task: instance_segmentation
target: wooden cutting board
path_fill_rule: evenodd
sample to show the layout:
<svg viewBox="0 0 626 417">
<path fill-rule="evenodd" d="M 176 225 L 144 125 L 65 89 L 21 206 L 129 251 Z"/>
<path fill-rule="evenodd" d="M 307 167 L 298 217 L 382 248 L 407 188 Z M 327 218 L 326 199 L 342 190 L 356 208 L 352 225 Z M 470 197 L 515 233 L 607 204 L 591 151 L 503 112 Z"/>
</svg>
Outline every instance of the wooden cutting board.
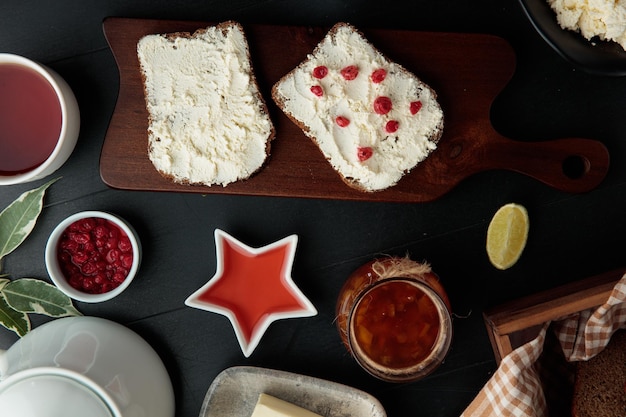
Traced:
<svg viewBox="0 0 626 417">
<path fill-rule="evenodd" d="M 417 75 L 437 92 L 445 117 L 444 133 L 437 149 L 394 187 L 375 193 L 358 192 L 345 185 L 318 149 L 274 104 L 270 96 L 271 86 L 303 60 L 326 34 L 327 28 L 259 25 L 244 25 L 256 74 L 277 131 L 276 139 L 272 143 L 271 155 L 263 169 L 250 179 L 223 186 L 192 186 L 176 184 L 160 176 L 153 167 L 147 155 L 147 136 L 148 118 L 136 50 L 137 41 L 146 34 L 192 31 L 211 25 L 205 22 L 107 18 L 103 23 L 104 32 L 119 68 L 120 78 L 119 96 L 101 152 L 100 171 L 103 181 L 109 186 L 117 189 L 297 197 L 396 202 L 421 202 L 434 200 L 448 192 L 461 181 L 478 172 L 497 169 L 513 170 L 530 176 L 560 190 L 573 193 L 589 191 L 603 181 L 609 166 L 609 155 L 604 145 L 597 141 L 575 138 L 538 142 L 523 142 L 507 139 L 493 129 L 489 115 L 492 102 L 509 81 L 515 69 L 515 55 L 509 44 L 501 38 L 489 35 L 362 29 L 365 35 L 379 50 Z M 571 172 L 566 167 L 571 165 L 579 167 Z"/>
</svg>

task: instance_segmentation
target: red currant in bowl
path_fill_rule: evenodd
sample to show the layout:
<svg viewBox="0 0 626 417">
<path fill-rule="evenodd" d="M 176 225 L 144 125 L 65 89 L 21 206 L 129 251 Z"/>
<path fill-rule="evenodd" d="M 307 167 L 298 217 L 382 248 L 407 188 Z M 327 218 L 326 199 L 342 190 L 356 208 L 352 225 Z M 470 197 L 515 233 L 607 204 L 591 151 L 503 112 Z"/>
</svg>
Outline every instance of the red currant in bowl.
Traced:
<svg viewBox="0 0 626 417">
<path fill-rule="evenodd" d="M 79 301 L 94 303 L 109 300 L 118 295 L 128 287 L 136 274 L 141 260 L 141 245 L 136 233 L 130 225 L 118 216 L 103 211 L 83 211 L 68 217 L 55 228 L 48 239 L 45 252 L 46 267 L 53 283 L 68 296 Z"/>
</svg>

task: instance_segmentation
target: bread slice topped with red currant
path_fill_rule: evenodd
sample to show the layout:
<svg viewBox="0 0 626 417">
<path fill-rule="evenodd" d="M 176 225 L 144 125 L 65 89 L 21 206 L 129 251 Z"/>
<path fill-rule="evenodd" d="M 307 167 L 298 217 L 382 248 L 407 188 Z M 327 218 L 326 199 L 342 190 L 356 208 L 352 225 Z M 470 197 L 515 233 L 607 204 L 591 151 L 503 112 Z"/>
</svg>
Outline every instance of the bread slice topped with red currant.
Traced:
<svg viewBox="0 0 626 417">
<path fill-rule="evenodd" d="M 390 60 L 372 45 L 359 30 L 347 23 L 337 23 L 326 35 L 307 58 L 275 84 L 272 89 L 272 98 L 278 106 L 317 146 L 346 184 L 360 191 L 371 192 L 383 190 L 393 186 L 407 173 L 426 158 L 435 149 L 443 131 L 444 115 L 434 90 L 401 65 Z"/>
</svg>

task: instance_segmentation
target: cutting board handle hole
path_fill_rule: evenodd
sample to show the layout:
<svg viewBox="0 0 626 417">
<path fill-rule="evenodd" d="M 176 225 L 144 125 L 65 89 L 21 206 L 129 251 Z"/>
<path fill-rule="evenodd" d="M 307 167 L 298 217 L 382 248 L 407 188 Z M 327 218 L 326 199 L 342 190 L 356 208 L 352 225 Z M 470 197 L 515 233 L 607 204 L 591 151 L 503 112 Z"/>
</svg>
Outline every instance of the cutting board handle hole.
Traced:
<svg viewBox="0 0 626 417">
<path fill-rule="evenodd" d="M 578 155 L 571 155 L 566 158 L 563 162 L 562 166 L 563 172 L 568 178 L 573 179 L 579 179 L 581 178 L 590 171 L 590 161 L 586 158 L 582 156 Z"/>
<path fill-rule="evenodd" d="M 449 154 L 449 156 L 451 159 L 455 159 L 456 158 L 460 155 L 463 150 L 463 145 L 461 144 L 457 144 L 453 146 Z"/>
</svg>

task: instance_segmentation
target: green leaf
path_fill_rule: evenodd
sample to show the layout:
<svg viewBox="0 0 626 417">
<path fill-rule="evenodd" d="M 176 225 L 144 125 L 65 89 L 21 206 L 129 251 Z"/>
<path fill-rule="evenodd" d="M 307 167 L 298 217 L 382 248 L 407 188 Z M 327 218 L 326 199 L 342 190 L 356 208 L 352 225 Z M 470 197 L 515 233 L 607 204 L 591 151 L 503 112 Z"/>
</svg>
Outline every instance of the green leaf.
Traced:
<svg viewBox="0 0 626 417">
<path fill-rule="evenodd" d="M 43 314 L 52 317 L 79 316 L 82 314 L 72 305 L 72 300 L 53 285 L 41 280 L 29 278 L 21 278 L 6 284 L 0 291 L 11 308 L 23 313 L 32 313 Z"/>
<path fill-rule="evenodd" d="M 22 337 L 28 333 L 31 328 L 31 324 L 27 314 L 22 312 L 17 311 L 10 306 L 2 294 L 0 292 L 0 324 L 9 330 L 15 332 L 18 336 Z"/>
<path fill-rule="evenodd" d="M 19 246 L 33 230 L 37 219 L 43 208 L 43 199 L 46 189 L 59 179 L 54 179 L 33 190 L 25 192 L 20 196 L 0 213 L 0 260 Z"/>
</svg>

